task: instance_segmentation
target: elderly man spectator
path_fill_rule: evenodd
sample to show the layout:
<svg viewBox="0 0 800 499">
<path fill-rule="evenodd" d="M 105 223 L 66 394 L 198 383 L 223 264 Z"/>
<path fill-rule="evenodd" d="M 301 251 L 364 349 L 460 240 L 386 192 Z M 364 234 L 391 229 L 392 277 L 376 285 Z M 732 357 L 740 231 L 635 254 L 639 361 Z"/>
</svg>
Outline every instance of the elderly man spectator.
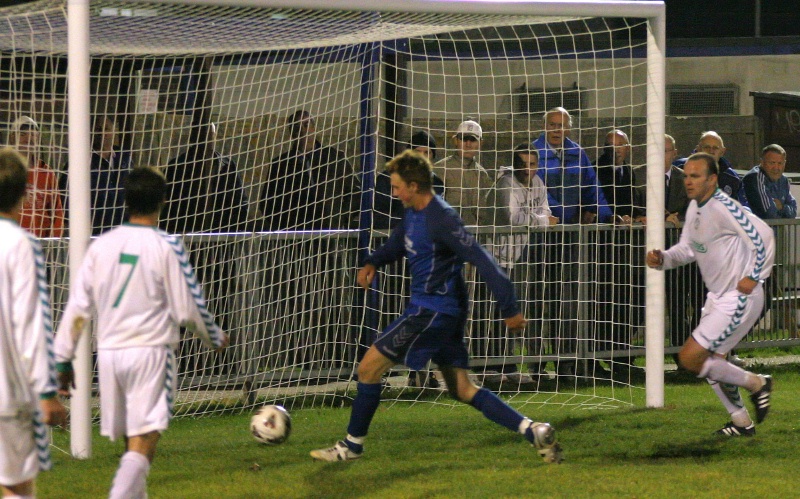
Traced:
<svg viewBox="0 0 800 499">
<path fill-rule="evenodd" d="M 630 164 L 631 149 L 628 136 L 621 130 L 614 129 L 606 134 L 603 153 L 596 162 L 597 178 L 609 207 L 623 223 L 638 222 L 645 222 L 644 204 L 639 197 L 635 185 L 633 171 Z"/>
<path fill-rule="evenodd" d="M 680 268 L 667 270 L 665 274 L 665 283 L 667 302 L 670 320 L 670 345 L 674 347 L 682 345 L 691 333 L 691 329 L 687 309 L 689 297 L 687 290 L 694 290 L 695 297 L 693 301 L 701 306 L 705 295 L 700 274 L 695 263 Z M 673 164 L 678 153 L 675 140 L 672 136 L 665 134 L 665 154 L 664 158 L 665 178 L 665 211 L 666 223 L 673 225 L 666 231 L 666 241 L 668 246 L 676 244 L 681 233 L 675 228 L 680 228 L 684 222 L 689 201 L 685 185 L 685 176 L 682 170 Z M 673 357 L 677 365 L 677 353 L 673 353 Z"/>
<path fill-rule="evenodd" d="M 595 171 L 585 152 L 580 145 L 568 138 L 572 124 L 572 119 L 568 111 L 561 106 L 545 112 L 543 121 L 544 131 L 532 144 L 539 154 L 539 166 L 537 173 L 547 187 L 549 207 L 553 215 L 565 224 L 604 222 L 612 222 L 614 217 L 597 182 Z M 548 332 L 555 342 L 555 353 L 562 357 L 557 367 L 558 375 L 571 377 L 577 374 L 576 356 L 578 316 L 578 295 L 579 263 L 578 258 L 579 240 L 577 232 L 566 230 L 547 232 L 545 246 L 545 292 Z M 591 372 L 580 374 L 595 375 Z"/>
<path fill-rule="evenodd" d="M 466 225 L 490 224 L 489 216 L 483 206 L 482 200 L 492 183 L 489 175 L 477 158 L 480 151 L 482 136 L 482 128 L 475 120 L 466 120 L 458 125 L 452 138 L 455 149 L 453 154 L 437 162 L 434 166 L 434 173 L 444 182 L 444 199 L 460 214 Z"/>
<path fill-rule="evenodd" d="M 778 144 L 770 144 L 762 149 L 760 163 L 752 168 L 743 178 L 744 189 L 751 209 L 758 216 L 763 219 L 795 218 L 797 214 L 797 203 L 790 191 L 788 178 L 784 174 L 786 162 L 786 150 Z"/>
<path fill-rule="evenodd" d="M 360 181 L 344 153 L 333 147 L 322 145 L 317 136 L 316 120 L 308 111 L 298 110 L 286 119 L 286 124 L 289 132 L 290 144 L 289 150 L 273 159 L 267 173 L 267 180 L 261 192 L 261 210 L 264 216 L 264 230 L 309 230 L 354 228 L 357 224 Z"/>
<path fill-rule="evenodd" d="M 554 215 L 564 223 L 572 223 L 613 222 L 613 215 L 597 182 L 595 171 L 581 146 L 569 138 L 572 122 L 572 118 L 566 109 L 558 107 L 547 112 L 544 117 L 544 132 L 532 144 L 539 152 L 539 169 L 537 173 L 542 179 L 547 187 L 550 207 Z"/>
<path fill-rule="evenodd" d="M 740 202 L 743 206 L 748 207 L 748 202 L 742 184 L 741 178 L 734 169 L 730 161 L 724 157 L 726 150 L 722 137 L 716 131 L 706 131 L 701 134 L 698 144 L 693 152 L 704 152 L 713 156 L 717 162 L 719 166 L 718 184 L 720 189 L 734 199 Z M 675 164 L 682 169 L 686 161 L 686 157 L 676 161 Z"/>
<path fill-rule="evenodd" d="M 57 174 L 40 157 L 40 128 L 36 121 L 28 116 L 21 116 L 12 124 L 8 139 L 9 145 L 14 148 L 26 159 L 28 168 L 28 182 L 27 193 L 20 212 L 20 225 L 38 237 L 62 237 L 64 229 L 65 217 Z"/>
<path fill-rule="evenodd" d="M 675 139 L 671 136 L 665 133 L 665 209 L 666 221 L 679 228 L 685 219 L 686 211 L 688 207 L 689 201 L 684 182 L 685 177 L 683 171 L 673 164 L 677 155 L 677 151 Z"/>
</svg>

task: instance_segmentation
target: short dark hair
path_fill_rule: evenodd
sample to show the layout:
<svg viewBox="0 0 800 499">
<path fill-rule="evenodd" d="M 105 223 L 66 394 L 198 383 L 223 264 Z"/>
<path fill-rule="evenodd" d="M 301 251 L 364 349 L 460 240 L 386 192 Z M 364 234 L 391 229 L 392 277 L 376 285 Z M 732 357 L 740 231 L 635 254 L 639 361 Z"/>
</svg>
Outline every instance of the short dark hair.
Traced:
<svg viewBox="0 0 800 499">
<path fill-rule="evenodd" d="M 698 160 L 702 160 L 706 163 L 708 175 L 719 175 L 719 169 L 718 164 L 716 160 L 711 154 L 705 153 L 699 152 L 701 153 L 695 153 L 689 156 L 686 162 Z"/>
<path fill-rule="evenodd" d="M 772 152 L 779 154 L 781 154 L 785 159 L 786 155 L 786 151 L 783 147 L 778 144 L 769 144 L 762 149 L 761 153 L 761 157 L 764 157 L 767 153 Z"/>
<path fill-rule="evenodd" d="M 527 142 L 526 143 L 522 143 L 515 147 L 513 154 L 513 163 L 512 163 L 514 172 L 526 168 L 521 159 L 519 154 L 524 154 L 535 155 L 538 161 L 539 155 L 538 151 L 531 143 Z"/>
<path fill-rule="evenodd" d="M 316 121 L 309 111 L 301 109 L 299 109 L 286 118 L 286 123 L 289 128 L 290 136 L 291 139 L 295 139 L 299 138 L 300 134 L 301 125 L 305 122 L 309 121 L 313 123 Z"/>
<path fill-rule="evenodd" d="M 151 167 L 135 167 L 128 175 L 125 182 L 125 204 L 128 209 L 129 215 L 149 215 L 160 211 L 166 199 L 167 185 L 164 175 L 156 169 Z"/>
<path fill-rule="evenodd" d="M 26 194 L 27 186 L 27 161 L 15 150 L 9 147 L 0 150 L 0 212 L 8 213 L 15 207 Z"/>
<path fill-rule="evenodd" d="M 416 150 L 409 149 L 402 152 L 389 161 L 386 166 L 389 173 L 397 173 L 405 183 L 416 183 L 420 191 L 430 191 L 432 188 L 432 167 L 431 163 L 427 157 Z"/>
</svg>

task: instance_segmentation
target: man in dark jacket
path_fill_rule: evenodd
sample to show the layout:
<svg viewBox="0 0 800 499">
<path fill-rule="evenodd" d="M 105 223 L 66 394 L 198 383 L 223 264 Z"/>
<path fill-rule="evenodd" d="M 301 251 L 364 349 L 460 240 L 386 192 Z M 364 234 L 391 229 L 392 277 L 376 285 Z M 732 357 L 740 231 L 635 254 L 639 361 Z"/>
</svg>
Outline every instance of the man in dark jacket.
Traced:
<svg viewBox="0 0 800 499">
<path fill-rule="evenodd" d="M 268 230 L 310 230 L 355 228 L 358 221 L 360 181 L 344 153 L 333 147 L 323 146 L 316 138 L 316 121 L 308 111 L 299 110 L 286 119 L 291 143 L 288 151 L 274 158 L 270 164 L 266 182 L 261 192 L 261 209 L 264 216 L 263 229 Z"/>
<path fill-rule="evenodd" d="M 706 131 L 701 134 L 698 144 L 693 152 L 704 152 L 714 156 L 719 166 L 718 183 L 720 189 L 734 199 L 738 201 L 745 207 L 749 206 L 742 184 L 742 179 L 735 171 L 730 161 L 724 157 L 726 150 L 723 140 L 717 132 L 713 131 Z M 686 161 L 686 157 L 677 160 L 674 164 L 682 169 Z"/>
<path fill-rule="evenodd" d="M 247 221 L 248 200 L 234 161 L 222 155 L 215 150 L 216 136 L 216 124 L 209 123 L 198 127 L 196 142 L 188 148 L 186 152 L 170 161 L 164 171 L 168 184 L 168 200 L 164 212 L 162 227 L 170 233 L 179 233 L 234 232 L 252 230 Z"/>
</svg>

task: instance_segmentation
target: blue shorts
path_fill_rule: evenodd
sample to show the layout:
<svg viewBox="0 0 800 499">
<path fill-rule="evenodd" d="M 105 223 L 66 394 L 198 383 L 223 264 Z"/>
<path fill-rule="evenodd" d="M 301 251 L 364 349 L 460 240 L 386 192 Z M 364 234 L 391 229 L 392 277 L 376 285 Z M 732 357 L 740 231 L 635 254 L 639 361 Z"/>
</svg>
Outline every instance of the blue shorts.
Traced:
<svg viewBox="0 0 800 499">
<path fill-rule="evenodd" d="M 409 305 L 404 312 L 383 331 L 373 344 L 383 355 L 399 364 L 403 364 L 414 370 L 424 369 L 430 359 L 438 366 L 450 366 L 467 369 L 469 358 L 464 339 L 466 315 L 459 317 L 447 315 L 417 306 Z"/>
</svg>

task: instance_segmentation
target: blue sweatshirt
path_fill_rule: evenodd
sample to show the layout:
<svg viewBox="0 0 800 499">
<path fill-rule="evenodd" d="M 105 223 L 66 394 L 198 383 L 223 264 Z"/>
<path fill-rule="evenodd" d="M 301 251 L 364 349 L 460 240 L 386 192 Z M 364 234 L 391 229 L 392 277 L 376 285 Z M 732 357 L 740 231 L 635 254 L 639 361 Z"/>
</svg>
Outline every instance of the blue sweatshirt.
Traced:
<svg viewBox="0 0 800 499">
<path fill-rule="evenodd" d="M 791 193 L 788 178 L 783 175 L 776 181 L 772 181 L 761 169 L 759 165 L 755 165 L 743 178 L 744 190 L 753 213 L 763 219 L 795 218 L 797 214 L 797 202 Z M 783 205 L 782 210 L 777 209 L 774 199 L 778 199 Z"/>
<path fill-rule="evenodd" d="M 463 273 L 464 262 L 469 262 L 477 268 L 479 274 L 493 294 L 505 319 L 520 313 L 512 283 L 493 258 L 464 227 L 464 223 L 453 208 L 436 194 L 429 204 L 420 211 L 409 208 L 405 210 L 402 222 L 394 228 L 387 242 L 368 257 L 366 263 L 380 267 L 400 259 L 404 255 L 408 258 L 411 277 L 411 291 L 410 304 L 452 316 L 461 316 L 468 312 L 468 295 Z"/>
</svg>

